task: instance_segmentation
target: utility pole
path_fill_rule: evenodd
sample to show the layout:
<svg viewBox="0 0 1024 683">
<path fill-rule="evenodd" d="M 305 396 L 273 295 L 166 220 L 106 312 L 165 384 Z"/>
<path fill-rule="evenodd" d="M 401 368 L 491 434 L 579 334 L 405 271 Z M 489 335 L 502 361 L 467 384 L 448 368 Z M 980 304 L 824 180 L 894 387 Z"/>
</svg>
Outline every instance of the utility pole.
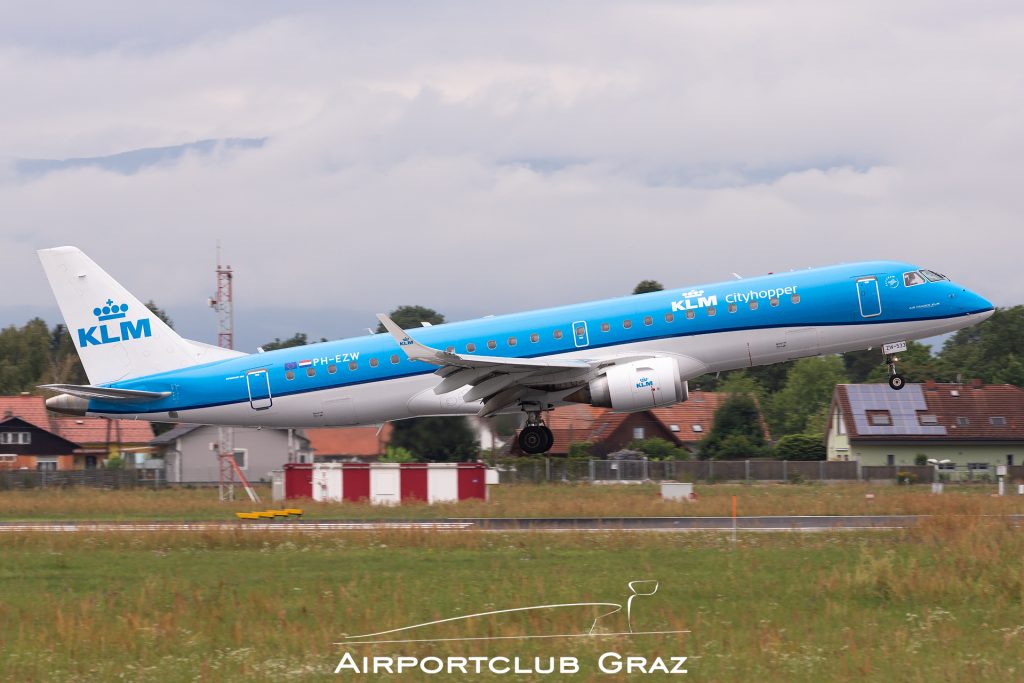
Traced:
<svg viewBox="0 0 1024 683">
<path fill-rule="evenodd" d="M 232 287 L 233 273 L 230 266 L 222 264 L 220 243 L 217 239 L 216 248 L 216 293 L 209 301 L 210 306 L 218 315 L 218 347 L 233 349 L 233 298 Z M 219 500 L 224 501 L 233 501 L 237 467 L 234 461 L 234 435 L 232 427 L 218 427 L 217 453 L 219 472 Z"/>
</svg>

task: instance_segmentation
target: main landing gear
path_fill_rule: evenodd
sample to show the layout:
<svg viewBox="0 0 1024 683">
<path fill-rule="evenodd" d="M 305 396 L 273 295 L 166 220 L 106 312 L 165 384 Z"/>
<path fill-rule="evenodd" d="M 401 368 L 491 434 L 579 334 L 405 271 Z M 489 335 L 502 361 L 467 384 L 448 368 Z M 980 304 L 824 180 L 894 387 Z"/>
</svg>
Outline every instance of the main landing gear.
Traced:
<svg viewBox="0 0 1024 683">
<path fill-rule="evenodd" d="M 888 385 L 894 390 L 901 390 L 905 385 L 905 381 L 903 376 L 897 373 L 896 366 L 896 362 L 900 359 L 894 354 L 886 354 L 886 360 L 889 370 L 889 374 Z"/>
<path fill-rule="evenodd" d="M 518 443 L 521 450 L 525 453 L 531 455 L 540 454 L 548 451 L 552 447 L 554 440 L 552 432 L 543 422 L 541 415 L 541 408 L 539 404 L 524 404 L 523 408 L 527 415 L 527 422 L 518 437 Z"/>
</svg>

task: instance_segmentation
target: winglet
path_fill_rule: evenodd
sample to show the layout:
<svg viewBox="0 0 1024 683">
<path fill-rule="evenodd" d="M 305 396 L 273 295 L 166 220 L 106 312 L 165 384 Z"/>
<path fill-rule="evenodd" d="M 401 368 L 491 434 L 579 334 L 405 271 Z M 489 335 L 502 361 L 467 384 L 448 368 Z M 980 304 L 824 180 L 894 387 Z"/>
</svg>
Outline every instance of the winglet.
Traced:
<svg viewBox="0 0 1024 683">
<path fill-rule="evenodd" d="M 396 341 L 405 354 L 411 359 L 418 360 L 434 364 L 443 364 L 453 356 L 440 350 L 423 345 L 413 339 L 387 315 L 377 313 L 377 318 Z"/>
</svg>

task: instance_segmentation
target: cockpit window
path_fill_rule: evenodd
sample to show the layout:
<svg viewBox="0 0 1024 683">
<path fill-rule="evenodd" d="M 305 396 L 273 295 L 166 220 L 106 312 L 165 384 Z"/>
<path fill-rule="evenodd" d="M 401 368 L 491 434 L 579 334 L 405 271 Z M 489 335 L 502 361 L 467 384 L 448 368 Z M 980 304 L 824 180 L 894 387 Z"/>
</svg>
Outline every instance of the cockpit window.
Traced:
<svg viewBox="0 0 1024 683">
<path fill-rule="evenodd" d="M 943 280 L 947 280 L 949 279 L 945 276 L 930 270 L 922 270 L 921 272 L 929 281 L 933 282 L 937 282 Z"/>
<path fill-rule="evenodd" d="M 921 273 L 917 271 L 911 271 L 903 274 L 904 283 L 905 287 L 910 287 L 926 283 L 925 280 Z"/>
</svg>

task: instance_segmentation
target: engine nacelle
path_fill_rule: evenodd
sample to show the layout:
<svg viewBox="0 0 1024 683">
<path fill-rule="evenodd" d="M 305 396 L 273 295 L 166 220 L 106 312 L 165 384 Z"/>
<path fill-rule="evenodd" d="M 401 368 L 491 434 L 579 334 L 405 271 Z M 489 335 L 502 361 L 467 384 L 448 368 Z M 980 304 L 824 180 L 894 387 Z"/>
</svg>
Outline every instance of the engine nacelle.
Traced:
<svg viewBox="0 0 1024 683">
<path fill-rule="evenodd" d="M 674 358 L 654 358 L 611 367 L 602 375 L 589 383 L 590 402 L 593 406 L 610 408 L 617 412 L 634 412 L 657 407 L 668 406 L 688 399 L 688 386 L 682 375 L 679 365 Z"/>
</svg>

